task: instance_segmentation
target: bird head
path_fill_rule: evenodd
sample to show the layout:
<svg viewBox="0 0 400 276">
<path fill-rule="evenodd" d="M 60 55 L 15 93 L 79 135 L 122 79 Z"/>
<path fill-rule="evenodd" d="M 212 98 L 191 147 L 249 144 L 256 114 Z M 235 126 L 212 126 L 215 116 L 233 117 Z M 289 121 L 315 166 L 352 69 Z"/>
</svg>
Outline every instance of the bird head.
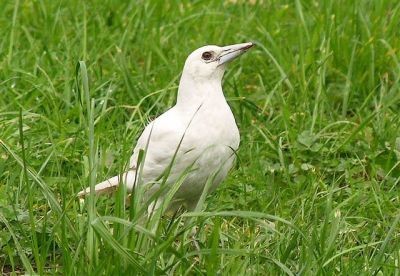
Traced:
<svg viewBox="0 0 400 276">
<path fill-rule="evenodd" d="M 245 43 L 230 45 L 222 47 L 214 45 L 210 45 L 202 47 L 196 50 L 190 54 L 186 60 L 183 73 L 189 75 L 192 79 L 201 80 L 221 80 L 223 76 L 225 69 L 225 65 L 229 62 L 242 54 L 252 47 L 255 43 L 249 42 L 250 43 Z"/>
</svg>

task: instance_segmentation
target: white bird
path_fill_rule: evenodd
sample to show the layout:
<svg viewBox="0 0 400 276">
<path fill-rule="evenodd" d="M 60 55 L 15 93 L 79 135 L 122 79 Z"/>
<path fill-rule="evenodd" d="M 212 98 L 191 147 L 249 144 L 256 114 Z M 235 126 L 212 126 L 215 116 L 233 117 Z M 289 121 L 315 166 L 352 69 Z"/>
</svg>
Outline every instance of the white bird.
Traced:
<svg viewBox="0 0 400 276">
<path fill-rule="evenodd" d="M 181 177 L 185 178 L 175 194 L 168 208 L 169 212 L 176 210 L 183 204 L 188 210 L 194 210 L 208 180 L 212 181 L 209 192 L 214 191 L 227 175 L 233 164 L 240 141 L 239 131 L 231 110 L 225 99 L 222 88 L 222 79 L 224 74 L 226 63 L 236 58 L 253 46 L 253 43 L 242 43 L 223 47 L 212 45 L 201 47 L 190 54 L 185 63 L 179 85 L 176 105 L 158 117 L 147 126 L 139 138 L 130 160 L 130 165 L 126 172 L 99 183 L 95 187 L 95 194 L 107 193 L 115 191 L 118 185 L 123 183 L 129 192 L 137 185 L 152 185 L 147 194 L 151 195 L 159 189 L 162 177 L 165 172 L 169 171 L 165 184 L 170 188 Z M 78 197 L 90 194 L 90 187 L 78 193 Z M 139 153 L 145 151 L 143 159 L 138 166 Z M 163 200 L 157 200 L 156 206 L 148 206 L 156 209 Z M 160 197 L 166 196 L 164 192 Z"/>
</svg>

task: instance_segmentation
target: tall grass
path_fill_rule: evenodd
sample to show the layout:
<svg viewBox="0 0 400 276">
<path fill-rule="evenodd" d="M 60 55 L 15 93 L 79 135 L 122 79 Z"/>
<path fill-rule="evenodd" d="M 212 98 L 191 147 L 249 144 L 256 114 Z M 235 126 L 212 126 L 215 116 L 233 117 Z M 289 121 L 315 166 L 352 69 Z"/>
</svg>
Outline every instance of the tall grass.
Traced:
<svg viewBox="0 0 400 276">
<path fill-rule="evenodd" d="M 396 1 L 297 1 L 203 1 L 192 2 L 150 1 L 67 1 L 0 1 L 0 179 L 0 267 L 3 274 L 19 273 L 40 274 L 223 274 L 354 275 L 400 275 L 399 211 L 400 153 L 400 38 L 398 34 L 400 6 Z M 224 45 L 253 40 L 258 46 L 230 65 L 224 79 L 224 91 L 240 128 L 241 140 L 237 164 L 227 179 L 214 194 L 203 198 L 195 212 L 179 213 L 172 217 L 161 217 L 161 211 L 146 217 L 147 205 L 137 193 L 128 205 L 122 188 L 112 197 L 95 197 L 92 192 L 83 203 L 75 197 L 77 191 L 124 171 L 137 138 L 146 124 L 174 104 L 178 82 L 185 58 L 193 50 L 206 44 Z M 168 200 L 180 184 L 179 180 L 167 196 Z"/>
</svg>

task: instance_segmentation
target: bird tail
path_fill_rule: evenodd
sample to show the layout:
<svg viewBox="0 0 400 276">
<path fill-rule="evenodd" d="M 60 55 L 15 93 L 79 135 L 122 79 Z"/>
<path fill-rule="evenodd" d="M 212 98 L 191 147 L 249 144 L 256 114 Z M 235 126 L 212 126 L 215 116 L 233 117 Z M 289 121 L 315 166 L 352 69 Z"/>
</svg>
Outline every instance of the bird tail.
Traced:
<svg viewBox="0 0 400 276">
<path fill-rule="evenodd" d="M 95 185 L 95 194 L 108 194 L 113 192 L 117 190 L 118 186 L 120 183 L 126 185 L 129 191 L 130 190 L 131 190 L 135 182 L 135 171 L 129 171 L 119 175 L 115 176 Z M 78 197 L 83 197 L 88 194 L 90 193 L 90 187 L 88 187 L 77 194 Z"/>
</svg>

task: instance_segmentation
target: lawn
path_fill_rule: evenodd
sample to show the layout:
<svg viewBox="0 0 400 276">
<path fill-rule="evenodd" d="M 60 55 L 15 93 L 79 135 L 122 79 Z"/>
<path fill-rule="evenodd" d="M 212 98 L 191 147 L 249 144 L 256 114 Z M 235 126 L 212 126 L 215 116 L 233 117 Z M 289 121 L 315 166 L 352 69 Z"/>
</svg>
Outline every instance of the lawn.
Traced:
<svg viewBox="0 0 400 276">
<path fill-rule="evenodd" d="M 279 275 L 400 275 L 400 3 L 396 1 L 339 0 L 313 1 L 130 1 L 29 1 L 0 1 L 0 270 L 3 274 L 130 275 L 140 274 Z M 183 213 L 172 218 L 162 217 L 160 213 L 148 219 L 141 204 L 127 204 L 121 191 L 111 197 L 90 197 L 83 201 L 76 198 L 76 193 L 93 182 L 103 180 L 122 171 L 143 128 L 148 122 L 174 105 L 180 74 L 186 57 L 193 50 L 207 44 L 228 45 L 252 40 L 258 46 L 230 64 L 224 79 L 224 91 L 240 129 L 241 143 L 235 167 L 217 191 L 206 198 L 200 211 Z M 200 250 L 195 247 L 190 234 L 195 226 Z"/>
</svg>

